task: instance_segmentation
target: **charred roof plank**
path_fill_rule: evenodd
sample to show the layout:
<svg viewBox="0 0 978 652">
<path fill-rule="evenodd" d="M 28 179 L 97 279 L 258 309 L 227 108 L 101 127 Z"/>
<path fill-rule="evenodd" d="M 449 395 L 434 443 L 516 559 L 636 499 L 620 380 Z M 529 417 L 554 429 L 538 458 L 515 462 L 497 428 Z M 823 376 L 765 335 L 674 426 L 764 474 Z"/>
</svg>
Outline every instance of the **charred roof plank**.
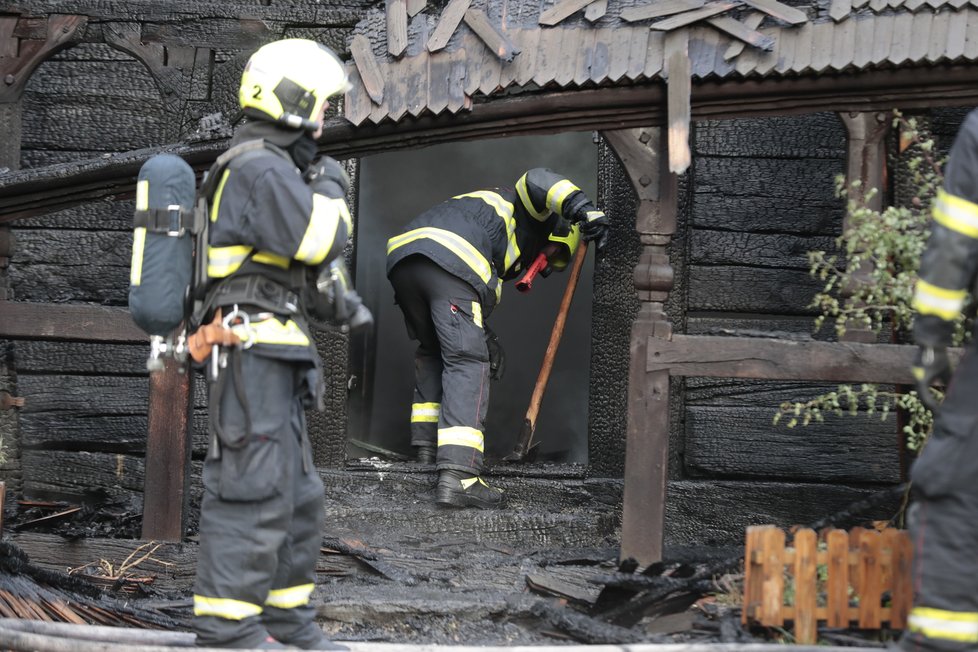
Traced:
<svg viewBox="0 0 978 652">
<path fill-rule="evenodd" d="M 871 10 L 878 13 L 884 9 L 888 6 L 887 0 L 870 0 L 869 5 Z"/>
<path fill-rule="evenodd" d="M 584 30 L 583 39 L 580 44 L 579 50 L 575 58 L 574 76 L 573 81 L 577 86 L 581 86 L 590 81 L 592 64 L 594 57 L 594 53 L 597 30 L 593 29 Z M 649 30 L 643 30 L 646 34 Z"/>
<path fill-rule="evenodd" d="M 405 0 L 385 0 L 387 24 L 387 34 L 388 50 L 389 54 L 395 57 L 400 57 L 406 49 L 408 44 L 407 21 L 407 12 L 405 4 Z"/>
<path fill-rule="evenodd" d="M 903 63 L 909 59 L 910 55 L 911 42 L 913 37 L 913 24 L 914 18 L 912 14 L 907 13 L 897 14 L 894 23 L 894 27 L 888 60 L 892 63 L 899 65 Z"/>
<path fill-rule="evenodd" d="M 913 15 L 911 30 L 911 35 L 909 40 L 910 46 L 908 52 L 909 59 L 913 62 L 918 62 L 924 59 L 929 48 L 933 14 L 929 11 L 923 11 Z"/>
<path fill-rule="evenodd" d="M 630 45 L 628 37 L 635 28 L 625 27 L 618 27 L 616 31 L 619 37 L 612 40 L 609 44 L 609 66 L 608 79 L 612 82 L 617 82 L 625 75 L 628 69 L 630 54 Z M 640 27 L 644 32 L 649 29 Z M 623 38 L 623 34 L 628 35 Z"/>
<path fill-rule="evenodd" d="M 739 0 L 731 1 L 712 2 L 699 9 L 683 13 L 649 25 L 653 29 L 663 31 L 670 31 L 716 15 L 732 9 L 740 4 Z"/>
<path fill-rule="evenodd" d="M 965 16 L 960 14 L 955 14 L 954 19 L 949 21 L 946 51 L 945 53 L 948 59 L 952 61 L 956 60 L 964 54 L 967 30 L 967 20 Z"/>
<path fill-rule="evenodd" d="M 795 60 L 795 54 L 799 41 L 799 35 L 802 31 L 811 29 L 811 23 L 802 26 L 796 29 L 787 30 L 779 29 L 779 36 L 775 39 L 776 43 L 773 53 L 777 60 L 774 70 L 780 73 L 784 73 L 793 69 Z"/>
<path fill-rule="evenodd" d="M 930 30 L 929 47 L 924 57 L 931 62 L 936 62 L 946 57 L 949 44 L 949 36 L 951 12 L 941 12 L 933 15 Z"/>
<path fill-rule="evenodd" d="M 585 19 L 589 22 L 593 23 L 605 16 L 607 11 L 608 0 L 594 0 L 586 7 L 585 14 Z"/>
<path fill-rule="evenodd" d="M 858 68 L 862 68 L 870 63 L 872 58 L 875 36 L 876 19 L 872 18 L 859 18 L 853 17 L 853 21 L 855 25 L 855 34 L 854 51 L 852 57 L 852 64 Z"/>
<path fill-rule="evenodd" d="M 857 9 L 862 7 L 866 5 L 869 1 L 870 0 L 851 0 L 851 4 L 853 9 Z"/>
<path fill-rule="evenodd" d="M 874 64 L 878 64 L 888 60 L 893 37 L 895 16 L 877 16 L 872 19 L 875 25 L 872 54 L 870 63 Z"/>
<path fill-rule="evenodd" d="M 775 38 L 762 34 L 746 24 L 731 17 L 727 16 L 718 16 L 707 19 L 707 22 L 713 27 L 722 31 L 740 41 L 766 51 L 774 50 Z M 762 14 L 751 14 L 754 15 L 759 15 L 763 18 Z M 728 58 L 725 51 L 724 58 Z"/>
<path fill-rule="evenodd" d="M 782 30 L 779 39 L 790 38 L 794 38 L 793 59 L 790 70 L 797 73 L 801 73 L 808 69 L 811 65 L 814 34 L 814 26 L 810 23 L 801 26 L 797 31 L 792 31 L 785 34 L 786 30 Z"/>
<path fill-rule="evenodd" d="M 747 30 L 757 30 L 767 14 L 756 11 L 751 11 L 744 19 L 742 23 Z M 728 61 L 737 56 L 742 52 L 746 44 L 744 40 L 736 40 L 730 44 L 724 53 L 723 58 Z"/>
<path fill-rule="evenodd" d="M 521 31 L 517 36 L 517 41 L 521 48 L 521 53 L 513 63 L 516 69 L 512 71 L 513 79 L 520 86 L 526 86 L 534 77 L 540 34 L 542 30 L 536 29 L 527 29 Z M 500 82 L 501 88 L 506 88 L 508 84 L 502 84 L 502 72 Z"/>
<path fill-rule="evenodd" d="M 362 34 L 358 34 L 353 37 L 350 47 L 351 53 L 362 83 L 370 98 L 375 104 L 379 104 L 383 101 L 384 91 L 384 76 L 374 55 L 368 38 Z"/>
<path fill-rule="evenodd" d="M 833 52 L 832 50 L 835 27 L 834 23 L 829 22 L 813 24 L 812 52 L 811 69 L 816 73 L 820 73 L 824 71 L 831 65 Z"/>
<path fill-rule="evenodd" d="M 616 30 L 612 26 L 596 29 L 594 52 L 591 68 L 591 80 L 596 83 L 601 83 L 608 77 L 610 70 L 610 61 L 612 45 L 616 37 Z"/>
<path fill-rule="evenodd" d="M 621 12 L 621 19 L 627 22 L 633 22 L 666 16 L 674 14 L 701 8 L 706 4 L 706 0 L 661 0 L 648 4 L 624 8 Z"/>
<path fill-rule="evenodd" d="M 550 26 L 555 25 L 584 8 L 592 1 L 590 0 L 559 0 L 553 7 L 541 13 L 539 20 L 539 24 Z"/>
<path fill-rule="evenodd" d="M 427 109 L 427 99 L 428 95 L 427 88 L 429 83 L 428 74 L 427 53 L 423 52 L 417 56 L 402 59 L 402 65 L 406 65 L 406 70 L 402 73 L 405 79 L 405 105 L 407 112 L 416 118 Z"/>
<path fill-rule="evenodd" d="M 978 11 L 970 10 L 967 13 L 967 31 L 965 41 L 965 50 L 964 54 L 967 59 L 973 59 L 978 57 Z"/>
<path fill-rule="evenodd" d="M 646 57 L 644 74 L 646 78 L 651 79 L 655 78 L 662 70 L 664 65 L 664 47 L 665 35 L 660 32 L 651 32 L 649 36 L 648 47 Z"/>
<path fill-rule="evenodd" d="M 585 30 L 581 29 L 564 29 L 565 34 L 561 41 L 560 57 L 557 64 L 555 76 L 555 81 L 562 87 L 566 87 L 570 85 L 574 78 L 576 64 L 578 53 L 581 48 L 581 42 L 585 32 L 594 31 L 590 29 Z"/>
<path fill-rule="evenodd" d="M 744 2 L 750 6 L 787 23 L 793 25 L 797 25 L 802 24 L 808 21 L 808 17 L 806 13 L 798 9 L 782 3 L 777 0 L 744 0 Z"/>
<path fill-rule="evenodd" d="M 848 17 L 852 9 L 852 0 L 832 0 L 829 11 L 829 15 L 836 23 Z"/>
<path fill-rule="evenodd" d="M 427 0 L 406 0 L 406 9 L 408 17 L 413 17 L 419 13 L 425 8 Z"/>
<path fill-rule="evenodd" d="M 560 54 L 560 48 L 564 30 L 557 28 L 542 29 L 538 45 L 536 65 L 533 80 L 542 88 L 554 81 Z"/>
<path fill-rule="evenodd" d="M 510 62 L 520 51 L 502 30 L 493 25 L 486 14 L 480 9 L 471 7 L 464 13 L 464 21 L 479 37 L 496 56 L 503 61 Z"/>
<path fill-rule="evenodd" d="M 651 31 L 647 28 L 631 29 L 629 40 L 630 44 L 626 76 L 631 80 L 636 80 L 640 78 L 644 71 L 648 48 L 648 44 Z"/>
<path fill-rule="evenodd" d="M 355 125 L 359 125 L 370 116 L 373 105 L 366 92 L 359 92 L 358 87 L 363 85 L 357 70 L 354 66 L 348 66 L 348 74 L 351 87 L 350 91 L 345 95 L 344 102 L 344 114 L 345 118 Z"/>
<path fill-rule="evenodd" d="M 472 77 L 478 80 L 477 89 L 485 95 L 489 95 L 499 89 L 503 88 L 501 81 L 504 68 L 508 69 L 507 79 L 511 83 L 513 76 L 511 70 L 516 68 L 517 62 L 505 63 L 501 62 L 498 58 L 491 56 L 487 53 L 483 58 L 481 64 Z M 470 66 L 470 73 L 472 70 L 472 66 Z M 475 94 L 473 90 L 470 95 Z"/>
<path fill-rule="evenodd" d="M 438 115 L 447 107 L 449 100 L 449 84 L 451 72 L 451 66 L 450 55 L 442 50 L 431 54 L 427 57 L 428 67 L 428 107 L 432 114 Z"/>
<path fill-rule="evenodd" d="M 460 47 L 449 55 L 448 103 L 447 107 L 453 114 L 464 108 L 467 109 L 471 108 L 471 101 L 469 96 L 465 94 L 464 90 L 467 74 L 467 50 Z"/>
<path fill-rule="evenodd" d="M 470 0 L 450 0 L 440 16 L 439 21 L 427 42 L 426 49 L 430 52 L 434 53 L 444 48 L 462 20 L 470 5 Z"/>
<path fill-rule="evenodd" d="M 855 21 L 850 20 L 843 23 L 834 25 L 832 29 L 833 35 L 831 63 L 830 64 L 833 69 L 841 71 L 850 66 L 851 66 L 856 47 L 855 39 L 856 35 L 856 30 Z"/>
</svg>

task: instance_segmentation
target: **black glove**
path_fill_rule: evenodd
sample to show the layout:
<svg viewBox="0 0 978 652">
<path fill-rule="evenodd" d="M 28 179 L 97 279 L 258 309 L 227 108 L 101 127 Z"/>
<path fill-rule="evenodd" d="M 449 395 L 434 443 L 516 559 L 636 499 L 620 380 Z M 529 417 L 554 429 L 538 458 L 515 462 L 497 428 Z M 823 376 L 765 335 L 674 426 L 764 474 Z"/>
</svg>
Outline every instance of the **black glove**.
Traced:
<svg viewBox="0 0 978 652">
<path fill-rule="evenodd" d="M 498 336 L 486 326 L 485 330 L 490 366 L 490 378 L 494 380 L 501 379 L 505 370 L 505 353 L 498 340 Z"/>
<path fill-rule="evenodd" d="M 597 210 L 589 210 L 584 213 L 583 218 L 580 223 L 581 233 L 584 240 L 588 242 L 594 241 L 598 250 L 603 250 L 607 242 L 608 234 L 610 227 L 610 221 L 603 211 Z"/>
<path fill-rule="evenodd" d="M 940 380 L 945 386 L 950 382 L 952 370 L 946 347 L 940 346 L 927 346 L 921 345 L 918 349 L 914 360 L 912 371 L 916 381 L 918 395 L 921 401 L 931 412 L 935 412 L 939 406 L 929 389 L 935 380 Z"/>
<path fill-rule="evenodd" d="M 309 166 L 303 177 L 307 184 L 317 193 L 332 198 L 344 198 L 348 191 L 350 180 L 345 168 L 338 162 L 330 157 L 325 156 Z"/>
</svg>

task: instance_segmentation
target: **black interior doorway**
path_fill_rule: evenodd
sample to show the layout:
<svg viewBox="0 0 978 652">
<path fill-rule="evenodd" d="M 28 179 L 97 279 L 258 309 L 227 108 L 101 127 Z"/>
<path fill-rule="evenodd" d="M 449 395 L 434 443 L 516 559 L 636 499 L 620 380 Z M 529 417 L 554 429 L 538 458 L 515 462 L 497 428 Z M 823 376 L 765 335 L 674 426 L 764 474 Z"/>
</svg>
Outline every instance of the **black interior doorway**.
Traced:
<svg viewBox="0 0 978 652">
<path fill-rule="evenodd" d="M 441 145 L 419 150 L 375 155 L 361 159 L 355 285 L 375 315 L 376 327 L 363 381 L 370 400 L 355 408 L 364 412 L 351 419 L 350 438 L 409 455 L 409 420 L 413 381 L 414 342 L 408 339 L 400 311 L 393 302 L 393 293 L 385 274 L 386 241 L 419 212 L 451 196 L 481 188 L 512 185 L 529 167 L 548 167 L 569 177 L 591 197 L 596 198 L 597 148 L 589 132 L 513 138 Z M 510 282 L 504 286 L 502 300 L 489 321 L 507 353 L 506 377 L 492 384 L 486 435 L 486 457 L 498 458 L 512 450 L 527 409 L 568 275 L 555 274 L 534 283 L 531 293 L 520 294 Z M 593 254 L 588 254 L 537 421 L 535 441 L 541 442 L 539 459 L 586 464 Z M 358 457 L 371 453 L 351 444 L 347 454 Z"/>
</svg>

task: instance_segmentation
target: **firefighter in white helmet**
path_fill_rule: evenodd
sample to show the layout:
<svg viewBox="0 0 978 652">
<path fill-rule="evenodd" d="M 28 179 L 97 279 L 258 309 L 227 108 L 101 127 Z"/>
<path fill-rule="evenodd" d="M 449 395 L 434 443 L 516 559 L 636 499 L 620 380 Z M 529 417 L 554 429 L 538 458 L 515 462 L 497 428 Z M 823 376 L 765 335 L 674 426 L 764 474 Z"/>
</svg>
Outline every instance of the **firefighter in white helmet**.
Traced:
<svg viewBox="0 0 978 652">
<path fill-rule="evenodd" d="M 347 88 L 345 69 L 332 50 L 307 39 L 286 39 L 264 45 L 251 56 L 242 75 L 239 100 L 248 121 L 235 132 L 231 148 L 249 142 L 246 153 L 234 155 L 218 178 L 209 179 L 210 225 L 204 323 L 219 314 L 240 344 L 223 348 L 224 365 L 216 365 L 209 400 L 211 441 L 205 466 L 200 523 L 200 544 L 194 598 L 194 626 L 199 647 L 346 649 L 329 641 L 315 621 L 310 601 L 324 522 L 324 488 L 314 463 L 303 408 L 321 404 L 322 366 L 301 307 L 319 272 L 340 256 L 353 225 L 344 199 L 348 181 L 339 163 L 327 158 L 313 163 L 329 97 Z"/>
</svg>

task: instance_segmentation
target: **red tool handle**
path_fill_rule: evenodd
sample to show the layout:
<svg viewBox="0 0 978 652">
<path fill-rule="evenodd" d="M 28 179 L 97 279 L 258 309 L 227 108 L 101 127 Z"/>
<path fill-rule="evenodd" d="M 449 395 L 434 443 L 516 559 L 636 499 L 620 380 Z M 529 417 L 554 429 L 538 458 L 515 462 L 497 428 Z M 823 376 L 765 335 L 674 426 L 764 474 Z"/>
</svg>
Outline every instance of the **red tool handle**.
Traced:
<svg viewBox="0 0 978 652">
<path fill-rule="evenodd" d="M 518 291 L 524 293 L 531 290 L 532 283 L 536 276 L 548 266 L 549 262 L 548 258 L 555 253 L 557 249 L 556 245 L 549 244 L 536 258 L 530 266 L 526 270 L 521 278 L 515 284 Z"/>
</svg>

